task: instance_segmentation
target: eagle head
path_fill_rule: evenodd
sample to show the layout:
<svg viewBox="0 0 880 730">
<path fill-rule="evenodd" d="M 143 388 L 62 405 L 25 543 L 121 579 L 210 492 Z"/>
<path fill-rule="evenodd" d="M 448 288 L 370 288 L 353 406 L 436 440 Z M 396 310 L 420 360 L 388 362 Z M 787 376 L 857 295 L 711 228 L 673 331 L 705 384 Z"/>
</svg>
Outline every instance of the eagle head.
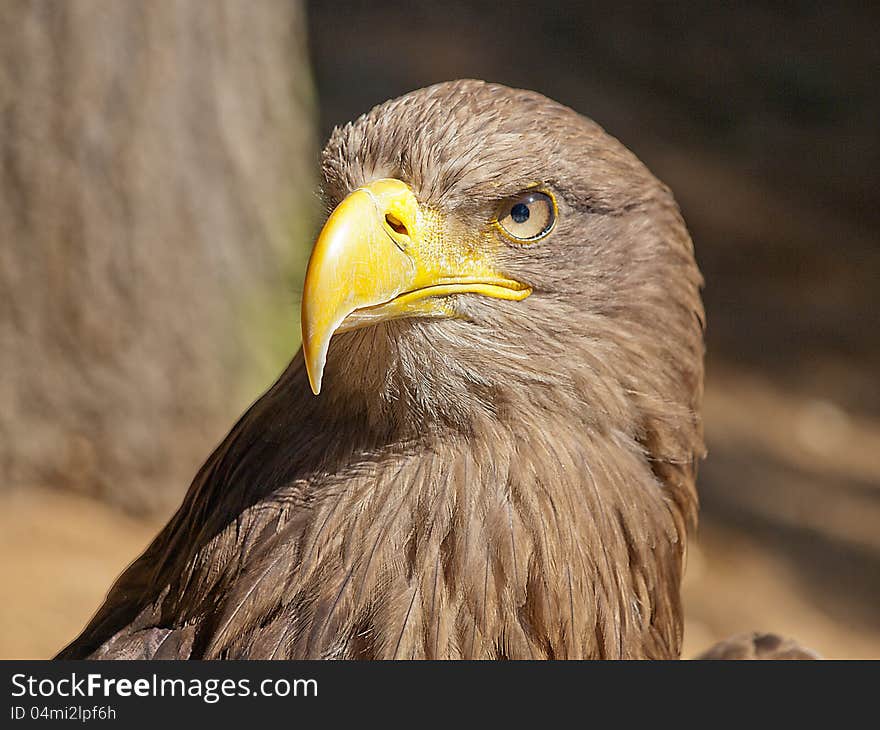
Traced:
<svg viewBox="0 0 880 730">
<path fill-rule="evenodd" d="M 626 148 L 586 117 L 537 93 L 467 80 L 438 84 L 381 104 L 355 121 L 335 129 L 322 155 L 322 190 L 330 214 L 312 252 L 303 289 L 302 316 L 303 359 L 312 390 L 341 410 L 360 409 L 372 424 L 417 433 L 448 427 L 470 429 L 481 421 L 516 423 L 558 418 L 639 436 L 663 430 L 672 458 L 682 457 L 699 425 L 698 412 L 702 381 L 702 309 L 692 245 L 671 193 Z"/>
</svg>

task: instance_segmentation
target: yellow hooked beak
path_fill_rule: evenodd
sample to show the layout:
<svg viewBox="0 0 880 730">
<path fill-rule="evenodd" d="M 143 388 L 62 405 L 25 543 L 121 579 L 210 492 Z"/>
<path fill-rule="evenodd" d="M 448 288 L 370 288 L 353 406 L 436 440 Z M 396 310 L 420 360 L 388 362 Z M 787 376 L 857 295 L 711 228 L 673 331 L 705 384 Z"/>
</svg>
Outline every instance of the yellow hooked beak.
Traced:
<svg viewBox="0 0 880 730">
<path fill-rule="evenodd" d="M 475 293 L 506 300 L 523 300 L 532 293 L 528 286 L 498 275 L 487 260 L 486 245 L 478 246 L 473 242 L 451 244 L 444 239 L 438 213 L 420 207 L 411 189 L 398 179 L 381 179 L 354 191 L 331 213 L 315 244 L 305 276 L 302 306 L 302 338 L 304 358 L 312 392 L 319 393 L 330 340 L 334 333 L 402 317 L 421 316 L 454 316 L 453 312 L 441 297 L 461 293 Z"/>
</svg>

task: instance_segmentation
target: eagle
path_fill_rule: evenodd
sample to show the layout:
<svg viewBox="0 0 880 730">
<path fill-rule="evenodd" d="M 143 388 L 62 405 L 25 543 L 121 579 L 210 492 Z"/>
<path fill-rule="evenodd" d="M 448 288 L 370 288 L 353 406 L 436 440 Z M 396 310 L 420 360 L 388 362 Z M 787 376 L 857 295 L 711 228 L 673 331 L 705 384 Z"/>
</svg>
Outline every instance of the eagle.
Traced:
<svg viewBox="0 0 880 730">
<path fill-rule="evenodd" d="M 90 623 L 58 658 L 402 659 L 678 659 L 682 641 L 681 583 L 687 537 L 697 518 L 696 466 L 705 453 L 701 421 L 704 315 L 693 245 L 674 197 L 629 150 L 586 117 L 537 93 L 471 79 L 438 84 L 388 101 L 333 132 L 321 156 L 321 191 L 329 213 L 314 245 L 302 289 L 302 346 L 275 384 L 244 414 L 197 474 L 179 509 L 143 554 L 123 573 Z M 745 637 L 746 653 L 770 644 Z"/>
</svg>

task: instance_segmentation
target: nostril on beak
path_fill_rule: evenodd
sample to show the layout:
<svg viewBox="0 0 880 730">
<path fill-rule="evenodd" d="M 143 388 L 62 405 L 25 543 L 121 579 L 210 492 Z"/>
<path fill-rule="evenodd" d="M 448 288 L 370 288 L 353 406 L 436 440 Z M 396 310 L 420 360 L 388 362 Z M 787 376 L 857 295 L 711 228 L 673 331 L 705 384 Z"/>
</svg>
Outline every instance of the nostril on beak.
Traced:
<svg viewBox="0 0 880 730">
<path fill-rule="evenodd" d="M 386 223 L 392 230 L 401 235 L 409 235 L 406 227 L 402 221 L 392 214 L 388 212 L 385 216 Z"/>
</svg>

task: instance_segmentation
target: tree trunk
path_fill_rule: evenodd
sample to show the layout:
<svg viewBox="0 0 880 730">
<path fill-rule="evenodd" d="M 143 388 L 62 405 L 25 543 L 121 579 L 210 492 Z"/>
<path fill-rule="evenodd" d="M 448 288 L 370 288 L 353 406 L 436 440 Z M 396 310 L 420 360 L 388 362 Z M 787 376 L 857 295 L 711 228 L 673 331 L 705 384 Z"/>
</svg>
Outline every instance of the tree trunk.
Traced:
<svg viewBox="0 0 880 730">
<path fill-rule="evenodd" d="M 314 213 L 312 87 L 307 69 L 303 7 L 289 0 L 152 1 L 84 0 L 69 2 L 6 0 L 0 10 L 0 479 L 0 487 L 48 484 L 78 488 L 137 511 L 166 507 L 177 500 L 210 449 L 298 344 L 295 277 L 302 266 Z"/>
</svg>

